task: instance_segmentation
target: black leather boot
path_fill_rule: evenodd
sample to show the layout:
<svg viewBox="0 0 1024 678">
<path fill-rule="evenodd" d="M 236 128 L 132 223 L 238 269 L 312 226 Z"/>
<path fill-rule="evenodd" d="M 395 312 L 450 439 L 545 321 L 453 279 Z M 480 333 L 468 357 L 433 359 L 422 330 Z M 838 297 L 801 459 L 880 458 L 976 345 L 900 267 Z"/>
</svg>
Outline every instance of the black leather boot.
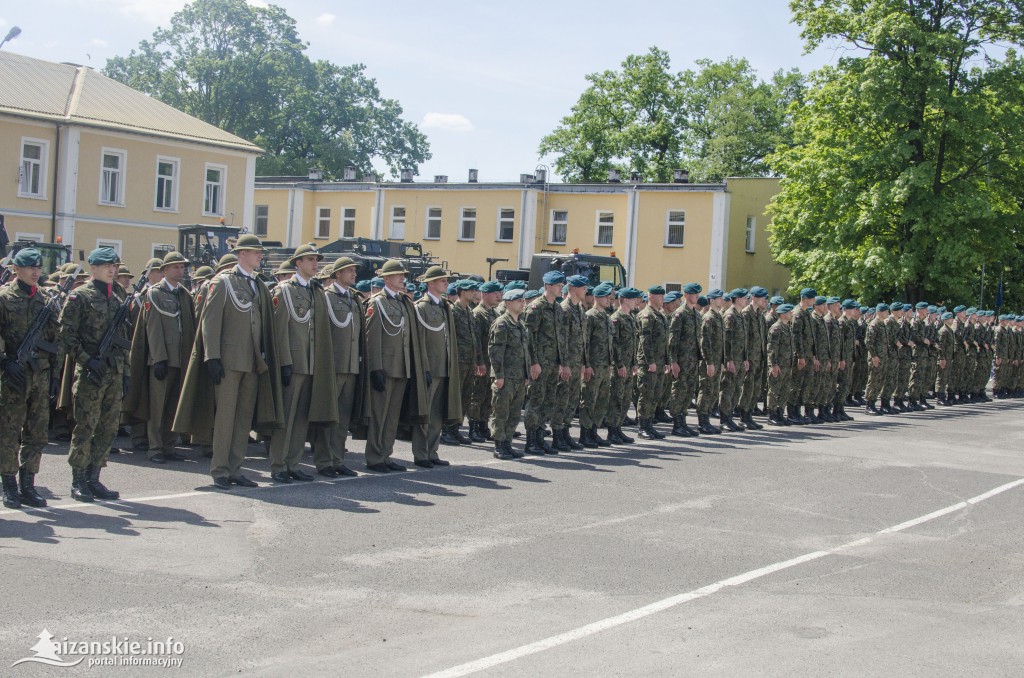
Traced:
<svg viewBox="0 0 1024 678">
<path fill-rule="evenodd" d="M 740 426 L 729 416 L 723 415 L 719 416 L 719 421 L 721 428 L 732 432 L 740 432 L 746 430 Z"/>
<path fill-rule="evenodd" d="M 753 410 L 746 410 L 745 412 L 746 418 L 743 422 L 748 430 L 761 430 L 765 427 L 761 425 L 754 421 L 753 416 Z"/>
<path fill-rule="evenodd" d="M 472 443 L 482 443 L 487 441 L 487 437 L 484 431 L 486 424 L 483 420 L 471 420 L 469 430 L 469 438 Z"/>
<path fill-rule="evenodd" d="M 685 426 L 685 419 L 680 415 L 676 415 L 673 420 L 673 427 L 671 431 L 672 435 L 680 437 L 691 437 L 691 434 Z"/>
<path fill-rule="evenodd" d="M 615 430 L 618 437 L 620 439 L 626 444 L 631 444 L 635 443 L 635 438 L 627 435 L 623 430 L 621 426 L 617 426 Z"/>
<path fill-rule="evenodd" d="M 656 439 L 652 432 L 649 420 L 645 419 L 639 419 L 639 438 L 646 440 L 654 440 Z"/>
<path fill-rule="evenodd" d="M 598 446 L 603 448 L 612 447 L 613 441 L 602 438 L 599 433 L 598 428 L 595 426 L 590 429 L 593 440 L 598 444 Z"/>
<path fill-rule="evenodd" d="M 817 417 L 812 406 L 804 406 L 804 417 L 808 422 L 809 424 L 816 425 L 823 423 L 821 419 Z"/>
<path fill-rule="evenodd" d="M 865 410 L 867 414 L 872 415 L 879 416 L 885 414 L 878 409 L 875 402 L 876 401 L 872 400 L 867 403 Z"/>
<path fill-rule="evenodd" d="M 881 405 L 878 409 L 879 413 L 888 415 L 897 414 L 890 405 L 888 398 L 881 398 Z"/>
<path fill-rule="evenodd" d="M 15 475 L 1 475 L 0 482 L 2 482 L 3 504 L 5 507 L 13 509 L 20 509 L 22 505 L 19 495 L 17 479 Z"/>
<path fill-rule="evenodd" d="M 922 396 L 919 401 L 919 402 L 924 409 L 929 410 L 935 409 L 935 406 L 928 402 L 925 396 Z"/>
<path fill-rule="evenodd" d="M 72 467 L 72 497 L 76 500 L 84 502 L 93 502 L 95 498 L 89 485 L 88 478 L 88 469 L 79 469 Z"/>
<path fill-rule="evenodd" d="M 699 433 L 712 435 L 721 433 L 721 429 L 711 424 L 709 415 L 703 414 L 698 414 L 698 423 Z"/>
<path fill-rule="evenodd" d="M 648 422 L 649 432 L 653 435 L 654 439 L 658 440 L 665 439 L 667 436 L 663 434 L 656 428 L 654 419 L 649 419 Z"/>
<path fill-rule="evenodd" d="M 558 450 L 546 442 L 544 434 L 545 428 L 542 426 L 536 430 L 535 439 L 536 444 L 542 449 L 545 454 L 558 455 Z M 552 437 L 554 441 L 554 433 Z"/>
<path fill-rule="evenodd" d="M 460 444 L 467 445 L 471 443 L 471 439 L 461 432 L 461 424 L 452 424 L 450 430 L 451 434 Z"/>
<path fill-rule="evenodd" d="M 776 426 L 787 426 L 788 424 L 782 413 L 781 407 L 769 412 L 768 419 L 769 424 Z"/>
<path fill-rule="evenodd" d="M 19 469 L 19 476 L 20 496 L 23 503 L 36 508 L 46 507 L 48 502 L 39 494 L 34 485 L 35 474 L 30 473 L 25 469 Z"/>
<path fill-rule="evenodd" d="M 568 431 L 564 428 L 559 428 L 557 429 L 553 429 L 552 441 L 554 449 L 560 452 L 564 452 L 573 450 L 566 439 Z"/>
<path fill-rule="evenodd" d="M 582 428 L 579 440 L 584 449 L 598 449 L 599 447 L 598 443 L 593 438 L 592 433 L 590 428 Z"/>
<path fill-rule="evenodd" d="M 582 450 L 583 446 L 571 435 L 571 430 L 569 426 L 566 426 L 563 430 L 563 438 L 572 450 Z"/>
<path fill-rule="evenodd" d="M 116 500 L 120 497 L 119 492 L 108 489 L 100 480 L 100 467 L 96 465 L 90 465 L 88 468 L 88 485 L 94 497 L 101 500 Z"/>
<path fill-rule="evenodd" d="M 672 423 L 672 418 L 666 413 L 664 409 L 660 408 L 656 410 L 654 419 L 653 420 L 654 423 Z"/>
<path fill-rule="evenodd" d="M 823 422 L 830 423 L 836 423 L 837 419 L 832 415 L 831 408 L 827 406 L 819 406 L 818 411 L 818 416 Z"/>
</svg>

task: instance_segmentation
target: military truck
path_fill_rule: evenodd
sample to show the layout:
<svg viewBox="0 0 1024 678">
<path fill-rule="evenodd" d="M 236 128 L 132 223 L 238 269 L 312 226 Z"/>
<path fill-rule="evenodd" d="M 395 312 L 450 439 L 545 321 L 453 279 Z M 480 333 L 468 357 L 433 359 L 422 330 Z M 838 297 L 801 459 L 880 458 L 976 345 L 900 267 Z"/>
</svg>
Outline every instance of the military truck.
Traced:
<svg viewBox="0 0 1024 678">
<path fill-rule="evenodd" d="M 10 243 L 6 248 L 6 252 L 2 253 L 4 257 L 12 257 L 22 249 L 31 247 L 39 251 L 43 259 L 42 272 L 48 279 L 52 278 L 54 272 L 62 266 L 71 260 L 71 248 L 61 243 L 48 243 L 25 240 L 20 240 Z"/>
<path fill-rule="evenodd" d="M 609 281 L 619 288 L 626 285 L 626 272 L 621 262 L 614 254 L 607 256 L 584 253 L 574 250 L 568 253 L 544 252 L 533 255 L 529 269 L 504 269 L 496 271 L 496 279 L 502 282 L 514 280 L 526 280 L 530 289 L 539 289 L 543 284 L 542 279 L 544 274 L 553 270 L 561 271 L 565 276 L 580 275 L 587 277 L 591 285 L 596 285 L 603 281 Z"/>
</svg>

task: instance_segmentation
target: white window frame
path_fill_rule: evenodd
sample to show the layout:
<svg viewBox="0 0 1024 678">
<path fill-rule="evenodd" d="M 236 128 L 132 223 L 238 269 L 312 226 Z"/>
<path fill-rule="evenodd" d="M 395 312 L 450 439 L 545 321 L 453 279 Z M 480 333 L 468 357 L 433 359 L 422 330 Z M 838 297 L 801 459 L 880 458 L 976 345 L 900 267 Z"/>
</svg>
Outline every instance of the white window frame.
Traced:
<svg viewBox="0 0 1024 678">
<path fill-rule="evenodd" d="M 670 209 L 666 209 L 665 232 L 664 247 L 673 248 L 680 248 L 685 247 L 685 241 L 686 211 L 682 209 Z M 671 243 L 669 240 L 671 229 L 673 225 L 681 225 L 683 230 L 682 242 L 678 243 Z M 673 221 L 671 216 L 674 212 L 683 214 L 682 222 Z"/>
<path fill-rule="evenodd" d="M 269 204 L 257 204 L 254 208 L 254 226 L 253 230 L 255 235 L 259 237 L 267 237 L 269 230 Z M 265 214 L 261 215 L 259 210 L 264 207 Z M 261 218 L 263 221 L 264 228 L 261 230 L 260 228 Z"/>
<path fill-rule="evenodd" d="M 181 162 L 180 158 L 167 156 L 157 156 L 155 170 L 154 197 L 154 211 L 170 213 L 177 213 L 179 205 L 178 201 L 181 170 Z M 173 174 L 169 178 L 171 182 L 171 205 L 168 207 L 160 207 L 158 203 L 161 193 L 160 188 L 161 178 L 168 178 L 160 175 L 160 166 L 162 163 L 171 164 L 174 170 Z"/>
<path fill-rule="evenodd" d="M 479 210 L 474 206 L 465 206 L 460 208 L 460 213 L 458 237 L 457 240 L 460 241 L 470 242 L 475 241 L 476 230 Z M 472 223 L 473 232 L 472 237 L 465 237 L 465 225 L 467 221 L 471 221 Z M 467 210 L 472 210 L 474 215 L 471 219 L 467 219 L 466 214 Z"/>
<path fill-rule="evenodd" d="M 330 239 L 332 215 L 332 208 L 328 206 L 316 206 L 316 215 L 314 235 L 314 239 L 323 240 Z M 326 223 L 326 234 L 322 230 L 322 226 Z M 323 214 L 326 210 L 326 216 Z"/>
<path fill-rule="evenodd" d="M 548 239 L 548 244 L 555 245 L 565 245 L 567 241 L 569 220 L 569 210 L 565 209 L 552 209 L 550 213 Z M 560 241 L 554 239 L 555 229 L 556 224 L 560 225 L 564 224 L 565 228 L 565 237 Z M 564 213 L 565 217 L 564 221 L 555 221 L 555 214 L 560 212 Z"/>
<path fill-rule="evenodd" d="M 27 137 L 22 137 L 19 148 L 19 166 L 18 197 L 43 200 L 47 199 L 48 179 L 49 140 Z M 40 156 L 39 160 L 29 159 L 33 164 L 38 162 L 39 168 L 39 193 L 33 193 L 24 190 L 28 183 L 28 177 L 25 171 L 26 158 L 24 153 L 26 144 L 36 145 L 40 147 Z"/>
<path fill-rule="evenodd" d="M 211 163 L 205 163 L 203 174 L 202 209 L 204 216 L 220 217 L 225 215 L 226 211 L 226 204 L 227 176 L 228 169 L 226 165 Z M 217 210 L 207 210 L 207 192 L 211 185 L 219 186 L 219 204 L 215 206 Z M 207 173 L 212 170 L 216 170 L 220 172 L 220 181 L 213 185 L 207 178 Z"/>
<path fill-rule="evenodd" d="M 152 243 L 151 246 L 152 258 L 162 258 L 168 253 L 176 251 L 176 245 L 169 243 Z M 163 256 L 157 254 L 157 253 L 159 247 L 159 251 L 163 252 Z"/>
<path fill-rule="evenodd" d="M 755 254 L 756 236 L 756 217 L 752 215 L 748 215 L 746 219 L 745 236 L 745 252 Z"/>
<path fill-rule="evenodd" d="M 612 247 L 614 243 L 615 211 L 611 210 L 596 210 L 595 221 L 595 232 L 594 247 Z M 605 215 L 610 215 L 612 220 L 610 225 L 612 230 L 610 242 L 606 243 L 600 243 L 600 232 L 602 224 L 600 219 Z"/>
<path fill-rule="evenodd" d="M 426 206 L 425 216 L 424 235 L 424 240 L 441 240 L 441 230 L 443 227 L 443 207 L 436 205 Z M 438 235 L 434 236 L 430 236 L 430 230 L 431 221 L 436 219 L 438 223 Z M 440 214 L 436 217 L 431 217 L 431 210 L 438 210 Z"/>
<path fill-rule="evenodd" d="M 22 232 L 16 232 L 15 235 L 14 241 L 29 241 L 37 243 L 44 243 L 44 237 L 42 233 Z"/>
<path fill-rule="evenodd" d="M 103 238 L 98 238 L 96 241 L 96 248 L 107 247 L 113 248 L 117 254 L 119 258 L 122 258 L 123 241 Z"/>
<path fill-rule="evenodd" d="M 496 214 L 496 226 L 495 241 L 505 243 L 514 241 L 515 237 L 515 222 L 516 218 L 515 213 L 515 208 L 506 206 L 504 207 L 498 207 Z M 503 221 L 511 224 L 512 235 L 508 238 L 502 238 L 501 235 Z M 510 219 L 503 219 L 502 214 L 502 210 L 509 210 L 513 213 Z"/>
<path fill-rule="evenodd" d="M 387 239 L 405 241 L 405 231 L 409 213 L 407 208 L 403 205 L 392 205 L 390 209 L 390 213 L 388 233 Z M 397 208 L 403 210 L 403 214 L 400 220 L 396 220 L 396 212 Z M 396 235 L 395 227 L 400 221 L 402 230 L 400 235 Z"/>
<path fill-rule="evenodd" d="M 99 181 L 99 193 L 98 204 L 106 206 L 125 207 L 125 187 L 127 163 L 127 150 L 102 146 L 100 156 Z M 111 201 L 107 197 L 107 192 L 105 183 L 108 171 L 116 172 L 117 180 L 115 200 Z M 118 169 L 109 171 L 105 166 L 105 160 L 107 156 L 118 157 Z"/>
<path fill-rule="evenodd" d="M 356 207 L 348 206 L 342 206 L 340 214 L 341 216 L 340 237 L 355 237 L 357 216 L 358 212 Z M 346 224 L 351 221 L 351 233 L 346 233 Z M 346 212 L 350 210 L 353 212 L 351 217 L 347 216 Z"/>
</svg>

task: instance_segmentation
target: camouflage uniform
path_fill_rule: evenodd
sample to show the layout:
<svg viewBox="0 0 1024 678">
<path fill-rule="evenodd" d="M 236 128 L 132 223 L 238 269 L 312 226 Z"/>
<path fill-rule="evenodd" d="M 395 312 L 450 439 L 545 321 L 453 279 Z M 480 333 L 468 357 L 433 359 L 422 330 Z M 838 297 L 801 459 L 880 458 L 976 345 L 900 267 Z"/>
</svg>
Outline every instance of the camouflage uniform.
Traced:
<svg viewBox="0 0 1024 678">
<path fill-rule="evenodd" d="M 585 310 L 581 304 L 574 303 L 571 299 L 567 298 L 560 304 L 563 312 L 561 330 L 566 350 L 562 364 L 570 368 L 570 376 L 568 380 L 558 382 L 556 390 L 555 403 L 556 410 L 552 417 L 553 428 L 569 428 L 580 404 L 582 380 L 582 370 L 586 359 L 587 343 Z"/>
<path fill-rule="evenodd" d="M 838 319 L 836 325 L 839 342 L 839 349 L 838 360 L 845 361 L 844 369 L 839 370 L 837 376 L 837 389 L 832 405 L 841 412 L 851 393 L 855 369 L 855 346 L 857 329 L 855 320 L 848 318 L 845 314 Z"/>
<path fill-rule="evenodd" d="M 566 348 L 564 344 L 564 335 L 560 328 L 564 322 L 562 309 L 555 301 L 549 302 L 544 296 L 540 296 L 527 306 L 523 314 L 523 320 L 528 330 L 529 352 L 534 364 L 541 365 L 541 373 L 538 379 L 530 382 L 527 393 L 527 401 L 525 415 L 525 424 L 528 432 L 538 430 L 547 422 L 553 422 L 556 408 L 556 392 L 559 379 L 558 370 L 560 366 L 565 364 Z"/>
<path fill-rule="evenodd" d="M 586 366 L 592 369 L 592 377 L 582 386 L 582 404 L 580 410 L 580 429 L 593 429 L 604 423 L 609 406 L 609 400 L 611 392 L 611 368 L 614 360 L 613 341 L 613 326 L 610 318 L 604 310 L 596 306 L 585 313 L 587 343 Z"/>
<path fill-rule="evenodd" d="M 491 403 L 492 399 L 491 388 L 490 366 L 488 350 L 490 329 L 499 314 L 495 307 L 488 308 L 482 303 L 476 306 L 472 312 L 473 332 L 481 362 L 485 367 L 487 371 L 484 376 L 474 377 L 473 397 L 470 404 L 464 403 L 464 407 L 468 407 L 467 415 L 470 419 L 480 422 L 485 422 L 489 420 L 491 413 Z"/>
<path fill-rule="evenodd" d="M 896 384 L 893 394 L 894 398 L 902 400 L 909 392 L 910 376 L 912 367 L 914 347 L 910 346 L 911 343 L 917 344 L 910 322 L 904 316 L 895 326 L 899 340 L 902 345 L 897 351 L 898 361 L 897 365 Z"/>
<path fill-rule="evenodd" d="M 501 314 L 490 326 L 488 344 L 488 357 L 491 379 L 505 379 L 502 389 L 491 386 L 492 394 L 490 428 L 496 442 L 510 443 L 519 420 L 527 390 L 526 382 L 529 378 L 529 370 L 533 360 L 530 353 L 527 326 L 520 320 L 516 320 L 506 312 Z"/>
<path fill-rule="evenodd" d="M 866 387 L 866 399 L 870 405 L 881 396 L 887 399 L 887 394 L 883 395 L 890 366 L 890 358 L 891 344 L 887 328 L 886 322 L 876 317 L 867 327 L 865 337 L 865 344 L 868 366 L 868 379 Z M 873 358 L 878 358 L 879 364 L 875 366 Z"/>
<path fill-rule="evenodd" d="M 795 369 L 795 363 L 791 323 L 775 322 L 768 331 L 766 358 L 768 377 L 768 391 L 766 405 L 770 413 L 779 411 L 786 405 L 791 389 L 790 381 Z M 770 373 L 776 367 L 780 368 L 778 376 L 774 376 Z"/>
<path fill-rule="evenodd" d="M 652 419 L 658 406 L 665 364 L 668 358 L 668 327 L 665 315 L 649 306 L 637 315 L 638 331 L 637 356 L 636 361 L 639 368 L 639 390 L 637 404 L 638 417 L 645 419 Z M 652 372 L 648 369 L 652 363 L 656 369 Z"/>
<path fill-rule="evenodd" d="M 700 329 L 700 347 L 701 359 L 698 369 L 699 384 L 698 388 L 697 411 L 700 416 L 707 417 L 714 405 L 718 403 L 721 378 L 721 374 L 726 359 L 724 349 L 724 329 L 722 315 L 713 308 L 709 308 L 702 318 Z M 709 365 L 714 367 L 715 371 L 714 376 L 708 376 L 707 369 Z"/>
<path fill-rule="evenodd" d="M 722 371 L 719 402 L 719 408 L 722 418 L 731 417 L 734 410 L 738 403 L 738 399 L 746 370 L 743 363 L 747 358 L 747 341 L 748 337 L 747 326 L 741 311 L 734 306 L 730 306 L 723 315 L 723 329 L 725 362 L 733 361 L 735 372 L 730 372 L 728 367 Z"/>
<path fill-rule="evenodd" d="M 613 367 L 616 371 L 611 380 L 611 393 L 607 423 L 616 428 L 621 427 L 629 408 L 633 381 L 633 371 L 636 364 L 637 338 L 635 319 L 632 314 L 618 309 L 611 315 L 613 346 Z M 627 376 L 619 376 L 617 371 L 624 368 Z"/>
<path fill-rule="evenodd" d="M 855 323 L 854 367 L 852 389 L 852 393 L 859 398 L 863 396 L 866 388 L 868 371 L 865 344 L 864 346 L 867 324 L 867 320 L 862 316 Z"/>
<path fill-rule="evenodd" d="M 700 311 L 684 304 L 673 314 L 669 331 L 669 361 L 679 364 L 679 377 L 673 383 L 670 405 L 670 414 L 674 417 L 685 417 L 697 390 L 700 355 L 700 346 L 699 339 L 701 320 Z"/>
<path fill-rule="evenodd" d="M 765 356 L 768 327 L 763 313 L 752 302 L 741 312 L 745 316 L 747 327 L 747 354 L 750 367 L 744 379 L 739 405 L 744 412 L 748 413 L 753 409 L 761 395 L 765 381 Z"/>
<path fill-rule="evenodd" d="M 930 341 L 930 330 L 926 321 L 915 314 L 909 323 L 910 334 L 915 344 L 911 353 L 911 365 L 909 391 L 909 397 L 912 403 L 916 402 L 927 396 L 930 372 L 931 348 L 925 341 Z"/>
<path fill-rule="evenodd" d="M 457 342 L 458 364 L 457 378 L 461 393 L 461 401 L 472 422 L 475 418 L 472 412 L 473 408 L 472 404 L 477 386 L 475 372 L 476 365 L 484 363 L 480 356 L 474 328 L 472 310 L 469 306 L 464 307 L 459 302 L 450 305 L 455 323 L 455 333 Z"/>
<path fill-rule="evenodd" d="M 794 309 L 791 325 L 795 359 L 802 359 L 806 361 L 802 370 L 796 363 L 791 384 L 792 388 L 788 403 L 791 407 L 796 408 L 809 403 L 807 397 L 813 384 L 814 367 L 813 360 L 815 352 L 814 333 L 811 316 L 814 312 L 809 308 L 798 306 Z"/>
<path fill-rule="evenodd" d="M 832 349 L 829 337 L 829 331 L 824 316 L 814 311 L 810 316 L 812 330 L 814 334 L 814 353 L 819 363 L 816 370 L 812 364 L 811 381 L 805 401 L 805 406 L 821 406 L 825 399 L 825 394 L 831 380 L 832 362 Z"/>
<path fill-rule="evenodd" d="M 950 392 L 954 390 L 953 381 L 955 377 L 954 366 L 954 358 L 957 353 L 957 340 L 955 328 L 943 324 L 938 331 L 937 340 L 937 359 L 946 361 L 945 367 L 938 366 L 935 385 L 937 397 L 941 400 L 945 400 Z"/>
</svg>

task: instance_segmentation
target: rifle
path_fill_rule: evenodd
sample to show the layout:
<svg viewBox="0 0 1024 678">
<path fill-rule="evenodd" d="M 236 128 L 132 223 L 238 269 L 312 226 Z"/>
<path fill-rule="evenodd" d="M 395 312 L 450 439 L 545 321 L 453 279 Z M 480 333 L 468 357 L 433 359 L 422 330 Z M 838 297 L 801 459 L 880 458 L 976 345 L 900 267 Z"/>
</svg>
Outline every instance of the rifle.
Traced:
<svg viewBox="0 0 1024 678">
<path fill-rule="evenodd" d="M 35 372 L 39 371 L 38 369 L 36 353 L 40 350 L 53 354 L 58 353 L 58 346 L 54 343 L 43 339 L 43 333 L 51 319 L 56 318 L 62 305 L 64 299 L 69 292 L 81 268 L 79 266 L 75 273 L 67 278 L 58 288 L 58 292 L 49 299 L 34 320 L 18 347 L 15 360 L 18 364 Z"/>
<path fill-rule="evenodd" d="M 131 348 L 131 343 L 119 335 L 119 328 L 128 320 L 130 308 L 134 302 L 135 297 L 139 295 L 148 282 L 148 275 L 152 267 L 144 270 L 134 287 L 118 308 L 113 319 L 99 342 L 96 353 L 93 357 L 105 364 L 110 365 L 111 354 L 114 349 L 120 349 L 127 350 Z M 99 384 L 103 375 L 86 368 L 86 374 L 93 382 Z"/>
</svg>

